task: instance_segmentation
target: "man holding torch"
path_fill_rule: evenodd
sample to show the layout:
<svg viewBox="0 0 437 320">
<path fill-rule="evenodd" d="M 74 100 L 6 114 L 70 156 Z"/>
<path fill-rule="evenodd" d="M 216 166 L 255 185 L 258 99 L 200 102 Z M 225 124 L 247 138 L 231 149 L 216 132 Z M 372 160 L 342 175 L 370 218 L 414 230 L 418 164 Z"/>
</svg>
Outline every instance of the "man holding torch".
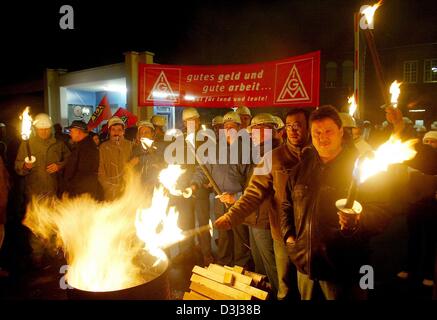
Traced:
<svg viewBox="0 0 437 320">
<path fill-rule="evenodd" d="M 323 105 L 311 114 L 309 122 L 314 149 L 309 152 L 301 162 L 291 170 L 286 193 L 286 199 L 282 204 L 281 217 L 280 221 L 283 240 L 286 244 L 288 254 L 298 271 L 298 288 L 303 300 L 315 299 L 320 292 L 328 300 L 349 298 L 362 299 L 366 297 L 366 292 L 359 287 L 360 267 L 367 264 L 367 253 L 369 236 L 383 227 L 391 215 L 382 201 L 385 195 L 384 188 L 387 179 L 374 179 L 367 181 L 372 187 L 368 190 L 361 186 L 358 198 L 363 208 L 360 215 L 352 209 L 352 214 L 347 214 L 336 208 L 336 201 L 347 195 L 357 154 L 353 149 L 342 146 L 343 130 L 341 120 L 335 108 Z"/>
<path fill-rule="evenodd" d="M 35 195 L 43 195 L 56 196 L 59 190 L 58 181 L 58 175 L 60 171 L 65 165 L 66 161 L 70 154 L 70 151 L 63 141 L 54 139 L 52 131 L 52 122 L 49 116 L 44 113 L 40 113 L 35 118 L 33 124 L 36 134 L 30 137 L 28 141 L 23 141 L 19 148 L 15 163 L 15 169 L 18 174 L 25 177 L 25 194 L 28 200 Z M 36 161 L 24 161 L 30 158 Z"/>
<path fill-rule="evenodd" d="M 33 126 L 35 130 L 35 135 L 31 135 L 21 143 L 15 162 L 15 170 L 19 176 L 24 176 L 25 186 L 25 202 L 27 203 L 34 197 L 42 198 L 51 197 L 56 197 L 60 191 L 59 184 L 61 171 L 64 167 L 70 155 L 70 151 L 63 141 L 56 139 L 53 135 L 51 118 L 46 113 L 40 113 L 35 118 L 33 122 Z M 32 236 L 30 240 L 33 253 L 32 257 L 34 263 L 37 267 L 41 265 L 42 260 L 45 250 L 40 242 L 36 237 Z"/>
</svg>

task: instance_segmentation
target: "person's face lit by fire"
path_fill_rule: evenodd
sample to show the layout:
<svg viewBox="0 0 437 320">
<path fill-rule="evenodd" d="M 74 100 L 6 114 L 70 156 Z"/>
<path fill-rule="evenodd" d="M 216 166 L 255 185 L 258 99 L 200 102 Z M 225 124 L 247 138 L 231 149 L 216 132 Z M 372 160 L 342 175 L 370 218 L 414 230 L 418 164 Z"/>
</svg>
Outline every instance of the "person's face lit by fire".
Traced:
<svg viewBox="0 0 437 320">
<path fill-rule="evenodd" d="M 251 128 L 251 134 L 254 145 L 259 145 L 265 142 L 266 141 L 272 140 L 273 132 L 275 131 L 274 129 L 274 125 L 262 124 L 258 125 L 256 125 Z"/>
<path fill-rule="evenodd" d="M 184 122 L 184 127 L 188 132 L 188 129 L 193 130 L 194 127 L 195 132 L 199 131 L 200 129 L 201 124 L 200 123 L 200 118 L 192 118 L 194 119 L 189 119 L 185 121 Z"/>
<path fill-rule="evenodd" d="M 223 128 L 225 131 L 226 139 L 228 144 L 232 144 L 237 138 L 238 132 L 240 129 L 240 125 L 237 123 L 230 121 L 228 121 L 224 123 Z"/>
<path fill-rule="evenodd" d="M 287 138 L 291 145 L 296 146 L 302 147 L 306 143 L 308 136 L 307 120 L 304 113 L 299 113 L 287 116 L 286 121 L 286 128 Z"/>
<path fill-rule="evenodd" d="M 116 142 L 121 140 L 124 136 L 124 131 L 125 133 L 124 126 L 120 124 L 116 124 L 111 126 L 109 131 L 110 139 L 111 141 Z"/>
<path fill-rule="evenodd" d="M 219 136 L 219 134 L 220 130 L 224 128 L 224 125 L 222 124 L 216 124 L 218 125 L 214 125 L 213 128 L 214 131 L 217 137 Z"/>
<path fill-rule="evenodd" d="M 148 127 L 143 126 L 138 129 L 138 137 L 139 139 L 143 138 L 147 138 L 148 139 L 153 140 L 155 133 L 153 129 L 149 127 Z"/>
<path fill-rule="evenodd" d="M 250 125 L 251 119 L 252 117 L 249 115 L 244 114 L 240 114 L 240 118 L 242 123 L 241 126 L 241 128 L 246 128 Z"/>
<path fill-rule="evenodd" d="M 311 130 L 312 142 L 318 153 L 323 162 L 328 162 L 334 159 L 341 152 L 342 148 L 343 128 L 337 126 L 337 124 L 330 118 L 322 118 L 324 119 L 316 120 L 312 121 L 311 126 Z"/>
<path fill-rule="evenodd" d="M 425 139 L 424 139 L 423 143 L 431 146 L 432 148 L 437 149 L 437 139 L 427 138 Z"/>
<path fill-rule="evenodd" d="M 70 131 L 70 135 L 72 142 L 76 143 L 81 141 L 88 135 L 83 130 L 76 128 L 71 128 Z"/>
<path fill-rule="evenodd" d="M 50 138 L 52 130 L 52 128 L 36 128 L 36 133 L 39 138 L 43 140 L 46 140 Z"/>
</svg>

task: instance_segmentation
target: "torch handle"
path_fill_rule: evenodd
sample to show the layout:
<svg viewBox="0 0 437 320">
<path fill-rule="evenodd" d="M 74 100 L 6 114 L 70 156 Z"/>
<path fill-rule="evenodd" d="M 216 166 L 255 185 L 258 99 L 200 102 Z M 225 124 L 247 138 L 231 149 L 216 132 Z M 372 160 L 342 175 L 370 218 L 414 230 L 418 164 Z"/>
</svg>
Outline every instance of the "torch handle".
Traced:
<svg viewBox="0 0 437 320">
<path fill-rule="evenodd" d="M 347 200 L 345 205 L 345 209 L 352 209 L 356 198 L 357 190 L 357 183 L 356 179 L 353 179 L 348 191 L 348 193 Z"/>
<path fill-rule="evenodd" d="M 387 88 L 382 69 L 382 67 L 379 55 L 376 46 L 373 32 L 368 29 L 364 31 L 366 42 L 370 52 L 377 77 L 379 86 L 386 106 L 390 106 L 390 100 L 387 92 Z"/>
<path fill-rule="evenodd" d="M 32 156 L 30 146 L 29 140 L 26 140 L 25 142 L 27 153 L 29 160 L 29 162 L 32 158 Z"/>
<path fill-rule="evenodd" d="M 203 173 L 204 173 L 208 180 L 211 184 L 214 190 L 217 195 L 222 195 L 223 193 L 220 189 L 208 169 L 199 157 L 195 151 L 194 146 L 189 142 L 187 142 L 188 147 L 190 150 L 195 156 L 195 158 L 197 162 Z M 229 208 L 229 204 L 225 204 L 226 208 Z"/>
</svg>

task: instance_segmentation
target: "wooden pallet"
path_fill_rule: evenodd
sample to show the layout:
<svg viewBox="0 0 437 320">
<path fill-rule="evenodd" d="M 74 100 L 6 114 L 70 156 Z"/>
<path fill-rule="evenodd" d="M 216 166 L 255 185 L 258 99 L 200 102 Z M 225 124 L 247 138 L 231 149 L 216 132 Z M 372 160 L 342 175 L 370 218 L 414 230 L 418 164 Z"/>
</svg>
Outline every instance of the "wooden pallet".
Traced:
<svg viewBox="0 0 437 320">
<path fill-rule="evenodd" d="M 270 294 L 266 291 L 261 289 L 266 281 L 267 277 L 256 273 L 247 271 L 238 266 L 231 267 L 227 266 L 222 266 L 215 264 L 210 264 L 206 269 L 198 266 L 194 266 L 191 277 L 190 292 L 184 292 L 183 300 L 266 300 Z"/>
</svg>

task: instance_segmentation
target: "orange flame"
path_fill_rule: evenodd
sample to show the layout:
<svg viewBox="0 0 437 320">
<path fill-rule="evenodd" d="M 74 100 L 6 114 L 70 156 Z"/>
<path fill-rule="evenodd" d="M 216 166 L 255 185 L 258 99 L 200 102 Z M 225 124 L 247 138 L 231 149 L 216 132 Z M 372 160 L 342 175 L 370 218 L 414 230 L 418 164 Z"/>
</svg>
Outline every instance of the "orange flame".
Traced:
<svg viewBox="0 0 437 320">
<path fill-rule="evenodd" d="M 349 97 L 348 98 L 349 108 L 349 112 L 350 116 L 354 117 L 354 115 L 357 109 L 357 105 L 355 100 L 355 96 L 353 95 Z"/>
<path fill-rule="evenodd" d="M 30 138 L 32 123 L 32 118 L 29 114 L 30 107 L 27 106 L 24 111 L 20 117 L 21 121 L 22 119 L 21 135 L 23 140 L 27 140 Z"/>
<path fill-rule="evenodd" d="M 401 92 L 400 87 L 402 83 L 399 82 L 398 83 L 396 79 L 391 85 L 389 91 L 391 95 L 391 102 L 394 108 L 397 108 L 398 100 L 399 97 Z"/>
<path fill-rule="evenodd" d="M 50 243 L 51 247 L 62 248 L 66 256 L 69 267 L 66 277 L 70 285 L 81 290 L 94 291 L 113 291 L 135 286 L 155 278 L 167 264 L 167 259 L 162 249 L 183 239 L 182 231 L 178 228 L 177 223 L 178 214 L 174 208 L 168 208 L 169 197 L 165 196 L 163 185 L 155 189 L 151 201 L 146 197 L 138 177 L 129 172 L 124 194 L 118 199 L 111 202 L 97 202 L 88 195 L 72 198 L 64 198 L 60 200 L 42 200 L 33 199 L 23 223 L 31 229 L 34 234 L 48 243 L 51 239 L 55 239 L 55 243 Z M 179 176 L 173 174 L 170 184 L 175 184 Z"/>
<path fill-rule="evenodd" d="M 412 159 L 417 153 L 413 146 L 419 140 L 414 139 L 404 142 L 392 135 L 388 141 L 380 146 L 374 153 L 374 158 L 365 158 L 362 163 L 359 171 L 360 183 L 364 182 L 369 178 L 379 173 L 387 170 L 389 165 L 400 163 Z"/>
<path fill-rule="evenodd" d="M 368 24 L 370 25 L 373 24 L 374 15 L 376 11 L 382 4 L 382 0 L 380 0 L 380 1 L 372 6 L 367 7 L 366 9 L 361 12 L 365 15 Z"/>
</svg>

